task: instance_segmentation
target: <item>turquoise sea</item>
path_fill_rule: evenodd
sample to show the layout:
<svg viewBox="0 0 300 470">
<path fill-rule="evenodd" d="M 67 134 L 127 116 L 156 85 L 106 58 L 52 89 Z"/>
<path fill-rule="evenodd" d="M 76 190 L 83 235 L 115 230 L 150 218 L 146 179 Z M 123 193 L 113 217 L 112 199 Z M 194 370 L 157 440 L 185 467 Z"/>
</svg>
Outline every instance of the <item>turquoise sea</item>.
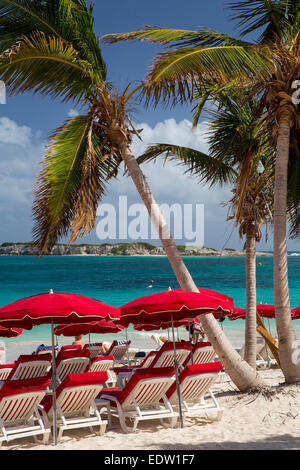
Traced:
<svg viewBox="0 0 300 470">
<path fill-rule="evenodd" d="M 117 307 L 138 297 L 152 293 L 179 287 L 166 257 L 119 256 L 111 257 L 87 256 L 49 256 L 42 258 L 30 256 L 0 256 L 0 306 L 31 295 L 47 292 L 51 289 L 58 292 L 70 292 L 90 296 Z M 241 257 L 183 257 L 198 287 L 210 288 L 233 297 L 235 304 L 240 307 L 246 307 L 245 274 L 245 259 Z M 7 352 L 6 357 L 7 363 L 13 360 L 21 353 L 31 353 L 40 343 L 51 344 L 50 326 L 43 325 L 24 332 L 19 338 L 4 339 Z M 274 304 L 272 279 L 273 257 L 257 258 L 257 302 Z M 292 309 L 300 304 L 300 256 L 289 256 L 289 282 Z M 221 325 L 235 347 L 240 347 L 244 342 L 244 320 L 233 321 L 225 320 Z M 132 347 L 155 349 L 155 343 L 150 339 L 151 333 L 139 333 L 129 327 L 128 336 L 132 341 Z M 91 335 L 91 341 L 112 341 L 113 335 Z M 293 324 L 298 338 L 300 338 L 300 320 L 295 320 Z M 73 338 L 58 337 L 58 344 L 69 344 Z M 272 319 L 267 325 L 275 336 L 275 323 Z M 179 338 L 186 338 L 186 330 L 180 327 Z M 123 332 L 117 336 L 120 340 L 125 336 Z M 154 281 L 152 289 L 147 288 L 152 280 Z"/>
</svg>

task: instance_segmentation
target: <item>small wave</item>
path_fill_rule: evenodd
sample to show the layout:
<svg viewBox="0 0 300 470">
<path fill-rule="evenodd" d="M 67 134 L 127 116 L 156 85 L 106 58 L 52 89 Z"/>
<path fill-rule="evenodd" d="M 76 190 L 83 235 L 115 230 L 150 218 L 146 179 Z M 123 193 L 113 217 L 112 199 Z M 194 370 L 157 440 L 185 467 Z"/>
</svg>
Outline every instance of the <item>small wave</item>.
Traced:
<svg viewBox="0 0 300 470">
<path fill-rule="evenodd" d="M 300 254 L 298 253 L 292 253 L 287 256 L 300 256 Z"/>
</svg>

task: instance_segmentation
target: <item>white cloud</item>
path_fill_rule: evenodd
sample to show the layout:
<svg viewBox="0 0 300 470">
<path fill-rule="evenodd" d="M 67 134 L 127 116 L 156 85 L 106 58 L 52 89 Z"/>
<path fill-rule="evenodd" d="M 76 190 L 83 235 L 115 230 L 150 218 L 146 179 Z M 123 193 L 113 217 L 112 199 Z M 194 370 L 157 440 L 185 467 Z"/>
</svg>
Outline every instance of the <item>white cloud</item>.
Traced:
<svg viewBox="0 0 300 470">
<path fill-rule="evenodd" d="M 25 147 L 29 145 L 32 138 L 32 132 L 30 128 L 26 126 L 20 126 L 16 123 L 10 119 L 6 117 L 2 117 L 0 120 L 0 143 L 9 144 L 15 144 L 21 147 Z"/>
<path fill-rule="evenodd" d="M 79 112 L 77 110 L 73 109 L 72 109 L 68 112 L 68 116 L 72 118 L 73 117 L 79 116 Z"/>
<path fill-rule="evenodd" d="M 44 143 L 39 132 L 34 131 L 27 126 L 21 125 L 6 117 L 1 117 L 0 123 L 0 242 L 13 240 L 18 241 L 31 239 L 32 227 L 32 206 L 33 192 L 35 180 L 44 151 Z M 142 168 L 152 191 L 158 203 L 205 203 L 205 245 L 220 248 L 225 246 L 240 247 L 244 244 L 238 239 L 237 230 L 229 238 L 233 228 L 232 224 L 226 222 L 227 208 L 222 207 L 222 203 L 231 198 L 230 188 L 210 188 L 206 185 L 199 185 L 195 178 L 190 175 L 184 174 L 184 167 L 169 162 L 164 165 L 162 158 L 155 163 L 144 164 Z M 142 153 L 148 145 L 156 143 L 169 143 L 193 148 L 206 152 L 207 148 L 206 134 L 207 130 L 207 123 L 202 123 L 192 132 L 192 123 L 187 120 L 177 121 L 172 118 L 158 123 L 152 127 L 145 122 L 135 124 L 138 129 L 143 128 L 142 142 L 135 137 L 132 146 L 133 153 L 137 157 Z M 140 202 L 140 198 L 129 176 L 124 176 L 121 169 L 118 179 L 111 182 L 107 189 L 107 195 L 103 198 L 103 202 L 109 202 L 117 205 L 119 195 L 127 195 L 129 203 Z M 297 250 L 297 242 L 289 242 L 290 250 Z M 98 241 L 94 232 L 91 236 L 94 242 Z"/>
</svg>

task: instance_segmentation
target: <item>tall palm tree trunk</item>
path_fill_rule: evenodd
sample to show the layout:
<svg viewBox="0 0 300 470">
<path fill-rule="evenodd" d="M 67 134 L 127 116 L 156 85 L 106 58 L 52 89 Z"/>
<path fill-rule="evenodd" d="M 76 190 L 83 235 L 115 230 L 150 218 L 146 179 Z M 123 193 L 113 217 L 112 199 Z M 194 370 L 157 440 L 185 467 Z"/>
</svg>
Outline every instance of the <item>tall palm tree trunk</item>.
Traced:
<svg viewBox="0 0 300 470">
<path fill-rule="evenodd" d="M 152 222 L 158 232 L 162 243 L 178 282 L 182 289 L 188 291 L 199 292 L 193 280 L 182 259 L 153 195 L 141 170 L 127 143 L 121 146 L 121 152 L 122 158 L 137 189 L 146 207 Z M 265 386 L 263 382 L 255 370 L 248 365 L 234 349 L 212 314 L 208 314 L 199 316 L 209 340 L 214 348 L 229 375 L 234 383 L 242 392 L 252 388 Z"/>
<path fill-rule="evenodd" d="M 300 365 L 294 364 L 292 360 L 293 352 L 293 342 L 297 339 L 292 325 L 288 281 L 288 266 L 287 259 L 286 228 L 287 180 L 290 142 L 290 128 L 292 120 L 291 113 L 288 108 L 285 113 L 283 109 L 279 121 L 277 141 L 274 196 L 274 264 L 273 268 L 274 282 L 274 295 L 276 324 L 278 336 L 280 363 L 287 383 L 291 383 L 300 381 Z"/>
<path fill-rule="evenodd" d="M 255 225 L 248 225 L 246 233 L 246 282 L 247 302 L 246 309 L 245 332 L 245 353 L 244 357 L 248 364 L 256 370 L 256 345 L 257 341 L 256 339 L 257 335 L 256 330 L 256 305 L 257 301 L 256 296 L 256 240 Z"/>
</svg>

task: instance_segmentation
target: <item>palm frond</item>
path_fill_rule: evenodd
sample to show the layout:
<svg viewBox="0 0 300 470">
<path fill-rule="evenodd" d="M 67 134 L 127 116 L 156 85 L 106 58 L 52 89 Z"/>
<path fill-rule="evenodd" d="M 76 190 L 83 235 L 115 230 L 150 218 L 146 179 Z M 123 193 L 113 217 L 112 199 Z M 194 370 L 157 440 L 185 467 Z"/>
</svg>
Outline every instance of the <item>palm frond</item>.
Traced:
<svg viewBox="0 0 300 470">
<path fill-rule="evenodd" d="M 143 41 L 147 41 L 164 45 L 171 47 L 206 46 L 231 45 L 245 46 L 250 44 L 250 43 L 220 32 L 207 28 L 196 31 L 150 26 L 146 25 L 143 29 L 136 31 L 124 33 L 118 33 L 105 35 L 101 39 L 104 43 L 113 44 L 122 41 L 138 40 Z"/>
<path fill-rule="evenodd" d="M 69 100 L 75 100 L 78 102 L 91 94 L 96 78 L 89 63 L 80 59 L 77 52 L 72 45 L 65 43 L 62 39 L 53 37 L 49 38 L 43 32 L 38 32 L 29 37 L 25 37 L 19 42 L 17 46 L 10 50 L 0 56 L 0 77 L 5 83 L 8 91 L 12 94 L 21 93 L 25 91 L 32 91 L 42 93 L 50 96 L 54 98 L 59 98 L 64 101 Z"/>
<path fill-rule="evenodd" d="M 288 30 L 290 29 L 290 22 L 287 13 L 288 9 L 290 6 L 290 0 L 241 0 L 229 3 L 228 8 L 233 12 L 232 19 L 235 20 L 242 36 L 244 36 L 257 31 L 263 30 L 258 40 L 259 43 L 264 43 L 270 41 L 274 41 L 275 37 L 283 38 Z"/>
<path fill-rule="evenodd" d="M 66 121 L 64 125 L 56 130 L 50 138 L 46 154 L 42 162 L 42 167 L 37 180 L 33 210 L 35 225 L 33 230 L 35 243 L 39 252 L 44 253 L 51 249 L 59 237 L 66 235 L 74 215 L 74 208 L 78 195 L 78 191 L 81 185 L 82 171 L 82 164 L 88 148 L 88 135 L 92 122 L 91 116 L 79 116 Z"/>
<path fill-rule="evenodd" d="M 224 84 L 231 80 L 240 81 L 254 77 L 267 78 L 271 69 L 270 52 L 268 48 L 260 47 L 261 48 L 251 47 L 247 48 L 238 46 L 218 46 L 214 47 L 203 47 L 181 48 L 162 53 L 156 57 L 146 78 L 145 86 L 143 90 L 147 105 L 151 102 L 157 105 L 159 101 L 175 103 L 186 100 L 190 100 L 193 94 L 193 85 L 195 81 L 211 83 L 213 81 Z"/>
<path fill-rule="evenodd" d="M 55 0 L 52 1 L 48 0 L 44 1 L 40 0 L 0 0 L 0 53 L 11 47 L 24 35 L 30 35 L 34 31 L 38 30 L 43 31 L 49 35 L 59 37 L 60 35 L 59 29 L 55 19 L 57 16 L 59 1 Z"/>
<path fill-rule="evenodd" d="M 66 121 L 64 125 L 55 131 L 50 139 L 46 154 L 42 162 L 42 167 L 37 179 L 33 209 L 35 224 L 33 232 L 36 249 L 41 254 L 48 252 L 60 237 L 70 235 L 70 242 L 89 233 L 94 229 L 95 224 L 97 207 L 104 193 L 108 180 L 116 174 L 118 163 L 117 159 L 108 159 L 102 152 L 102 145 L 94 130 L 93 113 L 85 116 L 78 116 Z"/>
<path fill-rule="evenodd" d="M 0 53 L 12 47 L 25 36 L 28 37 L 37 31 L 42 32 L 47 36 L 59 38 L 66 43 L 71 44 L 77 51 L 79 58 L 87 61 L 93 64 L 95 71 L 98 70 L 99 76 L 103 82 L 106 78 L 106 66 L 101 53 L 98 39 L 94 32 L 93 23 L 93 10 L 91 5 L 87 4 L 85 0 L 0 0 Z"/>
<path fill-rule="evenodd" d="M 185 173 L 189 173 L 197 178 L 199 183 L 207 183 L 211 186 L 215 184 L 221 185 L 227 183 L 233 183 L 237 175 L 232 166 L 227 165 L 221 161 L 215 159 L 209 155 L 194 149 L 175 145 L 158 143 L 148 147 L 143 155 L 139 156 L 137 160 L 139 164 L 155 161 L 159 157 L 163 157 L 165 161 L 174 161 L 186 168 Z"/>
</svg>

